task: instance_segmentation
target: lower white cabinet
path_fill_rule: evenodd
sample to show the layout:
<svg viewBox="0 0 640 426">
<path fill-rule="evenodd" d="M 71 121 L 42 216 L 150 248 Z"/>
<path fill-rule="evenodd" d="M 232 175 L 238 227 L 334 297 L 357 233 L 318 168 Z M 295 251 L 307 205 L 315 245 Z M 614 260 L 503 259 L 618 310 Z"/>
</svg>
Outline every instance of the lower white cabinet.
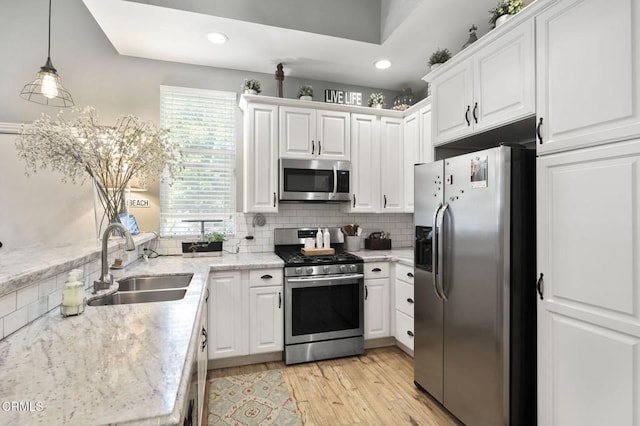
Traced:
<svg viewBox="0 0 640 426">
<path fill-rule="evenodd" d="M 283 270 L 278 268 L 236 271 L 217 271 L 211 274 L 209 281 L 210 296 L 209 301 L 209 359 L 218 359 L 262 353 L 282 351 L 284 339 L 283 312 Z"/>
<path fill-rule="evenodd" d="M 208 345 L 209 341 L 208 328 L 208 295 L 203 303 L 201 318 L 198 328 L 197 370 L 198 384 L 198 405 L 197 403 L 198 414 L 197 419 L 203 419 L 204 411 L 204 404 L 206 381 L 208 366 Z"/>
<path fill-rule="evenodd" d="M 395 320 L 395 326 L 394 335 L 397 341 L 410 350 L 414 350 L 414 302 L 413 267 L 398 263 L 395 265 L 394 286 L 394 294 L 395 304 L 394 308 Z"/>
<path fill-rule="evenodd" d="M 365 278 L 364 282 L 365 288 L 364 315 L 365 326 L 364 335 L 365 339 L 372 339 L 386 337 L 390 336 L 390 320 L 389 313 L 390 309 L 389 294 L 390 283 L 389 274 L 389 262 L 373 262 L 364 264 L 365 272 Z"/>
</svg>

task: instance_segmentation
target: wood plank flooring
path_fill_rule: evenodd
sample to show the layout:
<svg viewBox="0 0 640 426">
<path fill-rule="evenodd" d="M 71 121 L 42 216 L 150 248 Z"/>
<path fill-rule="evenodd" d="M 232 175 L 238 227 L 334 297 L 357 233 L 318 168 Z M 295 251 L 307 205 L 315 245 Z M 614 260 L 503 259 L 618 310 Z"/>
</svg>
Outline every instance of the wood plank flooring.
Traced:
<svg viewBox="0 0 640 426">
<path fill-rule="evenodd" d="M 301 418 L 303 425 L 435 425 L 460 425 L 457 421 L 425 393 L 415 388 L 413 381 L 413 360 L 395 346 L 368 350 L 361 356 L 286 366 L 281 362 L 266 363 L 208 371 L 208 378 L 222 377 L 259 371 L 277 369 L 283 374 L 291 396 Z"/>
</svg>

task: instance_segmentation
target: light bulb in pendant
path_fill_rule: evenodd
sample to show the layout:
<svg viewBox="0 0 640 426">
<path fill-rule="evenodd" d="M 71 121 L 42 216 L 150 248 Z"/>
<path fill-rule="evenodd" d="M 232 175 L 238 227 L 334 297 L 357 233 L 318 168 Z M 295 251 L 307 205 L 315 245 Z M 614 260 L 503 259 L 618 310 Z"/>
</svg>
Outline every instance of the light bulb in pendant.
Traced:
<svg viewBox="0 0 640 426">
<path fill-rule="evenodd" d="M 58 90 L 55 75 L 49 72 L 44 72 L 42 79 L 42 92 L 43 96 L 48 97 L 46 98 L 52 99 L 58 96 Z"/>
</svg>

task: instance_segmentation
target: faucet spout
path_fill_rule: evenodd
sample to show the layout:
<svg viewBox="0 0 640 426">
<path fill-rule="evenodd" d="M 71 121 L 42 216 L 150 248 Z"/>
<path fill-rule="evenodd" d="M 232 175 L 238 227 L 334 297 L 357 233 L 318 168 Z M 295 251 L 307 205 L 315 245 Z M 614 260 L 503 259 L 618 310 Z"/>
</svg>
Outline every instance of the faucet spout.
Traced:
<svg viewBox="0 0 640 426">
<path fill-rule="evenodd" d="M 131 235 L 127 228 L 119 222 L 109 223 L 104 232 L 102 237 L 101 254 L 101 276 L 98 280 L 94 281 L 94 291 L 107 289 L 113 284 L 113 277 L 108 271 L 108 257 L 107 242 L 110 235 L 113 230 L 118 230 L 125 238 L 127 251 L 131 251 L 135 250 L 135 244 Z"/>
</svg>

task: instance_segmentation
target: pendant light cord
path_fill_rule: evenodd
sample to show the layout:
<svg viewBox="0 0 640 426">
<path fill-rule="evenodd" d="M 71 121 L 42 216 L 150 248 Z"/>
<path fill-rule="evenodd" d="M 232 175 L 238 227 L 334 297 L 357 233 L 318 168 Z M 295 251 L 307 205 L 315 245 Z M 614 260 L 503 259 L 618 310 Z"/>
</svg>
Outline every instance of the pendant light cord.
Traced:
<svg viewBox="0 0 640 426">
<path fill-rule="evenodd" d="M 51 34 L 51 13 L 52 5 L 51 7 L 52 1 L 53 0 L 49 0 L 49 8 L 48 35 L 48 58 L 50 58 Z"/>
</svg>

